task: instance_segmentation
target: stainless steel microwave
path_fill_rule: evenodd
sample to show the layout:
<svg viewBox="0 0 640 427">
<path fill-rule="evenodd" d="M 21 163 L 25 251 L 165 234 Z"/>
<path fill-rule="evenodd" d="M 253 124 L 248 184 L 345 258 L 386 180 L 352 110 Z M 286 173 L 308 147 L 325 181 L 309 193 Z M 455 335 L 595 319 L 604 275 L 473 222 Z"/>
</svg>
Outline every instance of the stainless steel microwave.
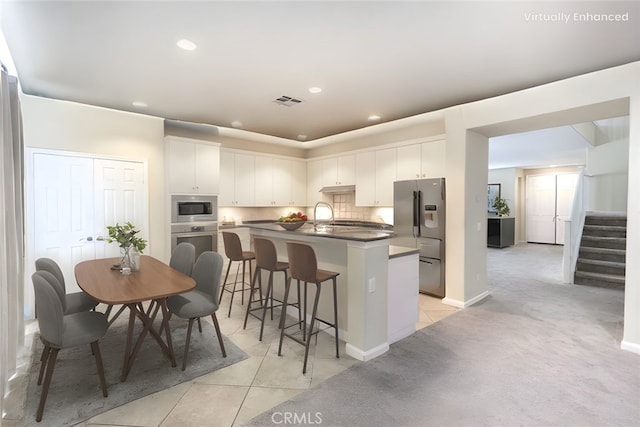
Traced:
<svg viewBox="0 0 640 427">
<path fill-rule="evenodd" d="M 217 221 L 217 196 L 198 196 L 176 195 L 171 195 L 171 223 L 200 222 L 208 222 Z"/>
</svg>

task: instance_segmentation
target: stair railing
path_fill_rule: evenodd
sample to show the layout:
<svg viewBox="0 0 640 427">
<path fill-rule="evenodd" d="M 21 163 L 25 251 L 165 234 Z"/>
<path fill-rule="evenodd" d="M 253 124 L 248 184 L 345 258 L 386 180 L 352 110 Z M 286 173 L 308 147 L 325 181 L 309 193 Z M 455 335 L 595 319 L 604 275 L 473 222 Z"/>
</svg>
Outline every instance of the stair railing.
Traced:
<svg viewBox="0 0 640 427">
<path fill-rule="evenodd" d="M 581 170 L 577 181 L 570 218 L 565 221 L 565 230 L 563 254 L 563 282 L 566 284 L 572 284 L 574 279 L 574 274 L 576 267 L 580 246 L 581 238 L 585 220 L 585 196 L 588 192 L 588 177 L 584 175 L 584 170 Z"/>
</svg>

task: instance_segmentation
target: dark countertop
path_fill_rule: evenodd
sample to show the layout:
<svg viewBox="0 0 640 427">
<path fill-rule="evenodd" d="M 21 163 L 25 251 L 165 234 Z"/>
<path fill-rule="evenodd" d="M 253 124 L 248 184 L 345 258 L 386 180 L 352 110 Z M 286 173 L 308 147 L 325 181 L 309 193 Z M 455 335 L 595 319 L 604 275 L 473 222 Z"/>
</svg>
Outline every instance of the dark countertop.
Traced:
<svg viewBox="0 0 640 427">
<path fill-rule="evenodd" d="M 299 234 L 303 235 L 364 242 L 388 239 L 394 236 L 392 230 L 382 230 L 364 226 L 342 226 L 344 225 L 329 226 L 322 230 L 315 230 L 312 222 L 308 222 L 298 229 L 294 231 L 289 231 L 284 229 L 275 222 L 263 223 L 249 223 L 245 222 L 242 226 L 250 228 L 280 232 L 290 234 Z"/>
</svg>

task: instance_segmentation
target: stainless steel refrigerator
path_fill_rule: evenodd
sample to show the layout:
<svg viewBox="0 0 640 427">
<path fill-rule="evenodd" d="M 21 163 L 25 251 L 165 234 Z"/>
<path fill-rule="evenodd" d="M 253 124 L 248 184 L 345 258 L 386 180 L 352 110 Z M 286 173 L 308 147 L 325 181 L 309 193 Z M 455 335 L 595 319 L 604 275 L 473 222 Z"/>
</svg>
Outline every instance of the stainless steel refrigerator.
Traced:
<svg viewBox="0 0 640 427">
<path fill-rule="evenodd" d="M 430 179 L 399 181 L 394 182 L 394 237 L 391 244 L 419 249 L 419 288 L 420 292 L 443 298 L 445 294 L 445 223 L 446 205 L 445 178 Z"/>
</svg>

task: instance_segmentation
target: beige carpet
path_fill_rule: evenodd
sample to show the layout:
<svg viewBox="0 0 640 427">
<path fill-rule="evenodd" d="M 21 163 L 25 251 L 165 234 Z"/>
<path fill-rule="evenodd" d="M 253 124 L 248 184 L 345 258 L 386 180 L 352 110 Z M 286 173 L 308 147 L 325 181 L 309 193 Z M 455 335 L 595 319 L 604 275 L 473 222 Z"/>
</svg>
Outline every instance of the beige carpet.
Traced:
<svg viewBox="0 0 640 427">
<path fill-rule="evenodd" d="M 310 424 L 345 427 L 506 426 L 638 426 L 640 422 L 640 356 L 620 349 L 623 315 L 624 292 L 619 290 L 561 284 L 561 247 L 542 245 L 519 245 L 511 248 L 490 250 L 488 255 L 489 285 L 490 297 L 471 307 L 461 310 L 393 345 L 388 353 L 364 364 L 359 364 L 285 403 L 253 419 L 248 426 L 281 426 L 285 419 L 298 421 L 297 425 Z"/>
<path fill-rule="evenodd" d="M 75 424 L 123 404 L 227 366 L 245 359 L 247 355 L 229 340 L 224 338 L 227 357 L 223 358 L 213 326 L 206 321 L 202 322 L 203 332 L 199 334 L 196 323 L 192 332 L 187 369 L 183 372 L 181 367 L 188 321 L 174 317 L 171 321 L 172 336 L 178 367 L 172 367 L 168 359 L 162 354 L 156 341 L 148 334 L 125 383 L 119 381 L 124 353 L 128 315 L 123 315 L 110 328 L 100 344 L 109 396 L 104 398 L 100 387 L 95 361 L 89 346 L 60 350 L 55 368 L 42 422 L 35 423 L 35 414 L 40 397 L 41 387 L 36 385 L 40 364 L 40 357 L 43 347 L 39 340 L 35 347 L 29 380 L 24 426 L 67 426 Z"/>
</svg>

